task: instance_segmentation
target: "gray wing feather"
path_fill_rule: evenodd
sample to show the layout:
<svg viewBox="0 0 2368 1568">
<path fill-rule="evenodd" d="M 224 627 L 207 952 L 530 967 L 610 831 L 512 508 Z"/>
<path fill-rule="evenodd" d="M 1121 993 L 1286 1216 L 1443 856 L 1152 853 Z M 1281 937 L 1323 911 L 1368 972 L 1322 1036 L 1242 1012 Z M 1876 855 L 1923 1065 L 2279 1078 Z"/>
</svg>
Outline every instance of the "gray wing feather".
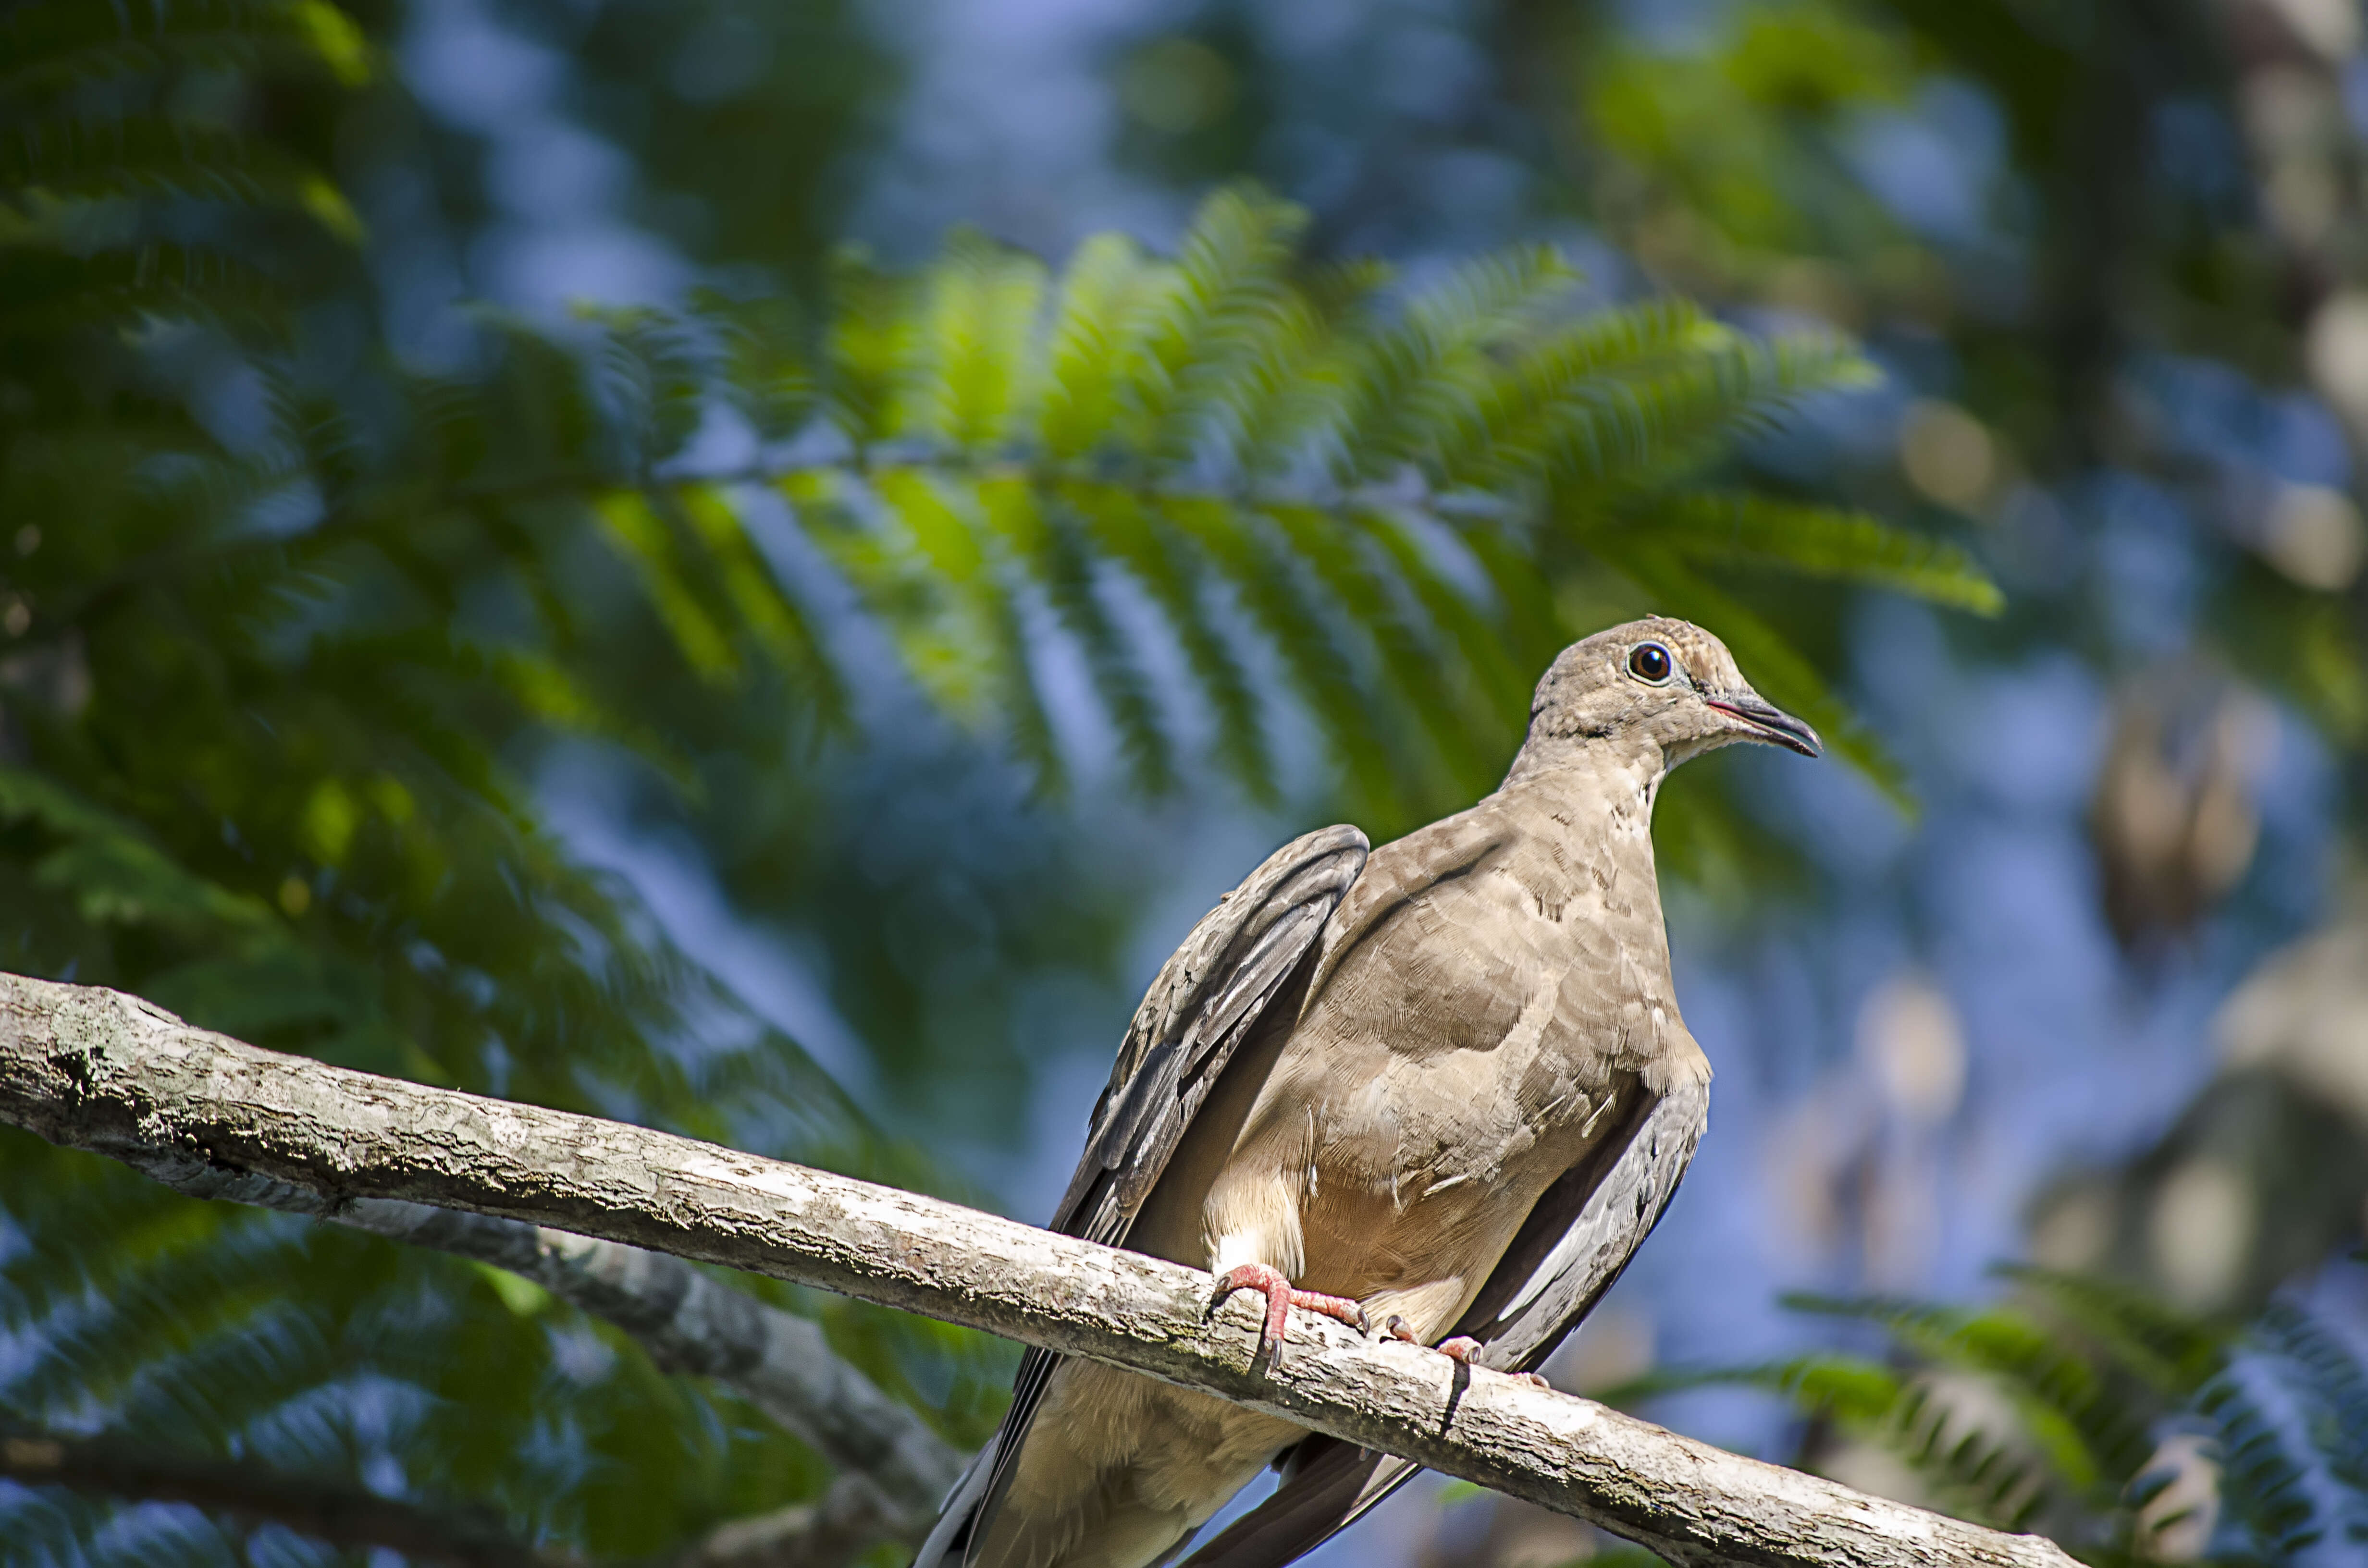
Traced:
<svg viewBox="0 0 2368 1568">
<path fill-rule="evenodd" d="M 1620 1138 L 1607 1139 L 1543 1193 L 1468 1311 L 1450 1332 L 1480 1340 L 1476 1360 L 1503 1371 L 1530 1371 L 1539 1367 L 1618 1278 L 1673 1198 L 1707 1123 L 1707 1086 L 1690 1085 L 1643 1102 Z M 1418 1472 L 1415 1462 L 1320 1436 L 1292 1449 L 1275 1494 L 1186 1559 L 1181 1568 L 1281 1568 L 1363 1516 Z"/>
<path fill-rule="evenodd" d="M 1325 924 L 1365 864 L 1369 843 L 1358 828 L 1342 824 L 1301 836 L 1277 851 L 1197 924 L 1153 981 L 1121 1045 L 1111 1078 L 1089 1121 L 1086 1150 L 1051 1228 L 1111 1245 L 1123 1245 L 1133 1221 L 1211 1089 L 1238 1048 L 1314 953 Z M 1058 1358 L 1032 1348 L 1023 1357 L 1010 1408 L 996 1436 L 957 1482 L 915 1568 L 951 1568 L 965 1556 L 978 1521 L 991 1515 Z"/>
<path fill-rule="evenodd" d="M 1665 1211 L 1696 1151 L 1707 1119 L 1708 1085 L 1694 1083 L 1648 1099 L 1618 1148 L 1600 1148 L 1548 1188 L 1455 1331 L 1480 1340 L 1482 1363 L 1508 1372 L 1535 1369 L 1612 1285 Z"/>
<path fill-rule="evenodd" d="M 915 1568 L 948 1568 L 962 1562 L 974 1517 L 998 1469 L 997 1460 L 1005 1443 L 1005 1433 L 999 1429 L 967 1465 L 941 1504 L 939 1516 L 915 1558 Z"/>
</svg>

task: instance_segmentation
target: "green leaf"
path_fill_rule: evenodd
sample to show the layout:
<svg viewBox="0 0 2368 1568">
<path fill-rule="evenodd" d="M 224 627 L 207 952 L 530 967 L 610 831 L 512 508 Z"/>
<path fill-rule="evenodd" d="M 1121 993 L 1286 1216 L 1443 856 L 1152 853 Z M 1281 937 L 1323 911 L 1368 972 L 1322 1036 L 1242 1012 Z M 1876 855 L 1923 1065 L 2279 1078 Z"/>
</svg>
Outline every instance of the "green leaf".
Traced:
<svg viewBox="0 0 2368 1568">
<path fill-rule="evenodd" d="M 995 449 L 1014 437 L 1023 415 L 1023 401 L 1030 392 L 1033 331 L 1044 291 L 1045 275 L 1042 262 L 998 248 L 977 235 L 959 235 L 927 279 L 918 354 L 922 363 L 910 390 L 910 407 L 899 427 L 936 437 L 960 449 L 977 451 Z"/>
<path fill-rule="evenodd" d="M 1044 452 L 1058 464 L 1085 458 L 1110 435 L 1123 413 L 1124 365 L 1167 270 L 1148 262 L 1130 238 L 1106 233 L 1087 240 L 1078 248 L 1060 283 L 1049 344 L 1045 390 L 1037 429 Z"/>
<path fill-rule="evenodd" d="M 0 820 L 31 820 L 49 831 L 54 842 L 37 863 L 36 878 L 43 885 L 70 892 L 83 919 L 97 925 L 169 924 L 252 932 L 276 926 L 276 917 L 256 899 L 238 894 L 183 868 L 130 823 L 36 772 L 0 767 Z"/>
<path fill-rule="evenodd" d="M 156 116 L 75 119 L 57 116 L 17 124 L 0 143 L 0 188 L 56 199 L 85 201 L 176 199 L 279 208 L 309 213 L 339 239 L 354 244 L 361 238 L 360 222 L 342 195 L 324 176 L 268 145 L 203 125 Z"/>
<path fill-rule="evenodd" d="M 825 722 L 844 722 L 847 697 L 837 670 L 804 609 L 789 594 L 750 539 L 738 509 L 720 486 L 693 483 L 676 492 L 676 500 L 693 531 L 706 548 L 739 625 L 746 629 L 777 666 L 791 676 Z"/>
<path fill-rule="evenodd" d="M 1167 464 L 1189 461 L 1228 392 L 1238 390 L 1240 377 L 1252 373 L 1292 312 L 1285 275 L 1306 215 L 1295 208 L 1245 190 L 1221 190 L 1204 203 L 1185 238 L 1178 258 L 1146 307 L 1146 319 L 1122 366 L 1133 441 L 1144 454 Z"/>
<path fill-rule="evenodd" d="M 1409 301 L 1400 322 L 1381 330 L 1355 350 L 1355 361 L 1342 386 L 1332 437 L 1343 457 L 1367 476 L 1380 476 L 1395 462 L 1430 460 L 1452 438 L 1458 423 L 1474 416 L 1474 403 L 1491 374 L 1485 356 L 1538 322 L 1547 302 L 1568 286 L 1576 276 L 1556 254 L 1543 247 L 1524 247 L 1463 263 L 1444 282 Z"/>
<path fill-rule="evenodd" d="M 594 499 L 593 506 L 620 554 L 634 564 L 650 599 L 689 667 L 705 680 L 720 683 L 734 677 L 740 666 L 727 635 L 685 577 L 671 532 L 644 494 L 637 491 L 611 491 Z"/>
<path fill-rule="evenodd" d="M 1679 554 L 1694 562 L 1739 561 L 1771 564 L 1803 574 L 1880 586 L 1986 616 L 1998 614 L 2005 601 L 1996 585 L 1959 547 L 1892 528 L 1863 513 L 1747 494 L 1680 494 L 1655 499 L 1631 523 Z"/>
<path fill-rule="evenodd" d="M 909 308 L 911 290 L 903 281 L 878 272 L 860 252 L 845 251 L 835 257 L 831 274 L 832 314 L 825 340 L 829 375 L 825 386 L 830 420 L 858 445 L 884 439 L 895 433 L 894 422 L 905 383 L 910 380 L 919 331 Z"/>
<path fill-rule="evenodd" d="M 324 0 L 183 0 L 132 8 L 86 5 L 80 0 L 31 0 L 10 8 L 0 26 L 0 101 L 18 101 L 85 84 L 136 77 L 171 68 L 230 71 L 318 71 L 348 90 L 367 84 L 371 69 L 370 46 L 352 18 Z"/>
<path fill-rule="evenodd" d="M 1115 485 L 1073 483 L 1054 487 L 1056 503 L 1072 510 L 1091 531 L 1091 546 L 1118 562 L 1146 593 L 1174 631 L 1201 695 L 1212 710 L 1219 758 L 1256 801 L 1269 802 L 1275 798 L 1275 781 L 1259 699 L 1227 635 L 1212 621 L 1207 598 L 1205 564 L 1164 517 L 1130 490 Z"/>
</svg>

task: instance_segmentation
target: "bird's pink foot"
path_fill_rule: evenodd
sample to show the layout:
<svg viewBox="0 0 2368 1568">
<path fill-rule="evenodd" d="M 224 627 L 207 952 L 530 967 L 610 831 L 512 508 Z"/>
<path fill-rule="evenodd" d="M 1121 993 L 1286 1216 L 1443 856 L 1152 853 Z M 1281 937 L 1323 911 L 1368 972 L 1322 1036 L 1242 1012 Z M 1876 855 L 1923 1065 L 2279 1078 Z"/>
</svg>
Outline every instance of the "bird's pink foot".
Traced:
<svg viewBox="0 0 2368 1568">
<path fill-rule="evenodd" d="M 1482 1347 L 1479 1342 L 1470 1336 L 1457 1335 L 1440 1343 L 1436 1348 L 1458 1364 L 1469 1366 Z M 1394 1314 L 1388 1320 L 1383 1330 L 1388 1337 L 1405 1343 L 1420 1343 L 1403 1317 Z M 1543 1377 L 1535 1373 L 1520 1373 L 1515 1375 L 1540 1387 L 1551 1387 Z"/>
<path fill-rule="evenodd" d="M 1281 1271 L 1261 1264 L 1240 1265 L 1220 1277 L 1212 1304 L 1220 1303 L 1235 1290 L 1256 1290 L 1265 1297 L 1267 1307 L 1259 1347 L 1271 1365 L 1280 1365 L 1290 1309 L 1294 1306 L 1331 1317 L 1364 1332 L 1368 1325 L 1365 1312 L 1353 1300 L 1295 1289 Z"/>
<path fill-rule="evenodd" d="M 1518 1374 L 1520 1379 L 1537 1388 L 1552 1391 L 1553 1386 L 1543 1375 L 1533 1371 Z"/>
</svg>

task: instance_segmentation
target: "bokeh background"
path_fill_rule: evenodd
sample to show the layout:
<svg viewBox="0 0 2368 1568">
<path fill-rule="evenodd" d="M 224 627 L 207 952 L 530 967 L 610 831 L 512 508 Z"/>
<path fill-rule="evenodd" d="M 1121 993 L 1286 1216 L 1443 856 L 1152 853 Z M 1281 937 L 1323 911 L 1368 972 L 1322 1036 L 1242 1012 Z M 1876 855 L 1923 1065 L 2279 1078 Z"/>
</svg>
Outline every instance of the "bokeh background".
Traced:
<svg viewBox="0 0 2368 1568">
<path fill-rule="evenodd" d="M 79 2 L 2 10 L 0 517 L 0 934 L 12 969 L 134 988 L 215 1028 L 344 1061 L 673 1126 L 1043 1218 L 1141 986 L 1198 915 L 1286 835 L 1344 818 L 1383 836 L 1470 801 L 1509 754 L 1540 649 L 1649 607 L 1690 612 L 1855 714 L 1853 756 L 1723 756 L 1679 777 L 1663 809 L 1664 882 L 1686 1017 L 1717 1067 L 1712 1134 L 1667 1222 L 1551 1374 L 1703 1437 L 1895 1494 L 2050 1528 L 2097 1560 L 2368 1562 L 2368 917 L 2356 862 L 2368 705 L 2358 454 L 2368 438 L 2368 40 L 2351 0 L 1652 0 L 1652 4 L 1124 0 L 371 0 L 348 6 Z M 1292 262 L 1315 298 L 1380 257 L 1400 299 L 1452 286 L 1473 257 L 1551 246 L 1576 312 L 1684 298 L 1753 339 L 1855 341 L 1868 369 L 1755 382 L 1683 469 L 1962 550 L 1920 578 L 1842 551 L 1819 576 L 1727 562 L 1707 598 L 1605 546 L 1528 552 L 1473 595 L 1508 676 L 1439 689 L 1339 642 L 1347 696 L 1263 643 L 1240 656 L 1255 752 L 1159 609 L 1088 547 L 1067 583 L 975 607 L 1030 690 L 1021 707 L 967 687 L 971 643 L 916 644 L 873 558 L 795 542 L 820 490 L 739 504 L 696 581 L 615 487 L 836 464 L 812 389 L 904 328 L 885 299 L 954 241 L 988 285 L 1011 247 L 1061 266 L 1095 234 L 1172 254 L 1215 188 L 1264 190 L 1302 210 Z M 725 1522 L 811 1497 L 827 1472 L 757 1415 L 490 1270 L 181 1200 L 12 1132 L 0 1142 L 0 1415 L 28 1431 L 105 1432 L 487 1510 L 518 1539 L 598 1561 L 677 1557 Z M 363 1556 L 267 1519 L 0 1479 L 1 1556 L 31 1562 L 309 1562 Z M 1323 1563 L 1562 1563 L 1609 1550 L 1573 1524 L 1425 1484 L 1325 1551 Z M 958 1441 L 990 1427 L 1015 1354 L 979 1337 L 780 1290 Z"/>
</svg>

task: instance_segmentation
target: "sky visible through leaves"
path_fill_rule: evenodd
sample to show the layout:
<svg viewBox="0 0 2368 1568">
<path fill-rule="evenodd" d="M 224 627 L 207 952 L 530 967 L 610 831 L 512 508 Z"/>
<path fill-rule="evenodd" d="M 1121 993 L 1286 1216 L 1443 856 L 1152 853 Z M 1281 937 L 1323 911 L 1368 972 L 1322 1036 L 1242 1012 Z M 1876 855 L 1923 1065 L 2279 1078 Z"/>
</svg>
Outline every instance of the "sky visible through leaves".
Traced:
<svg viewBox="0 0 2368 1568">
<path fill-rule="evenodd" d="M 2131 1555 L 2337 1563 L 2368 1518 L 2368 1479 L 2325 1457 L 2365 1415 L 2367 1062 L 2320 1022 L 2353 1010 L 2363 530 L 2354 454 L 2366 435 L 2361 29 L 2351 7 L 2249 0 L 2167 8 L 1777 0 L 1640 5 L 936 0 L 896 6 L 383 0 L 350 7 L 220 3 L 176 17 L 270 36 L 164 65 L 99 50 L 0 84 L 14 137 L 0 248 L 18 299 L 6 421 L 0 864 L 24 969 L 136 987 L 216 1027 L 360 1065 L 655 1121 L 1042 1217 L 1141 985 L 1194 918 L 1285 835 L 1338 819 L 1388 835 L 1474 799 L 1510 754 L 1526 687 L 1560 642 L 1652 608 L 1726 635 L 1752 677 L 1844 742 L 1835 760 L 1725 756 L 1670 786 L 1659 831 L 1682 1005 L 1718 1071 L 1711 1135 L 1668 1221 L 1556 1373 L 1713 1439 Z M 823 1468 L 759 1417 L 494 1277 L 170 1199 L 12 1142 L 0 1386 L 9 1421 L 83 1422 L 484 1503 L 523 1534 L 612 1558 L 673 1550 L 721 1521 L 813 1494 Z M 1010 1352 L 983 1339 L 780 1291 L 961 1441 L 992 1423 Z M 1587 1546 L 1486 1501 L 1417 1489 L 1321 1562 L 1559 1562 Z M 58 1562 L 231 1551 L 203 1520 L 93 1504 L 39 1516 Z M 2225 1475 L 2202 1530 L 2155 1502 Z M 320 1560 L 283 1532 L 250 1557 Z"/>
</svg>

